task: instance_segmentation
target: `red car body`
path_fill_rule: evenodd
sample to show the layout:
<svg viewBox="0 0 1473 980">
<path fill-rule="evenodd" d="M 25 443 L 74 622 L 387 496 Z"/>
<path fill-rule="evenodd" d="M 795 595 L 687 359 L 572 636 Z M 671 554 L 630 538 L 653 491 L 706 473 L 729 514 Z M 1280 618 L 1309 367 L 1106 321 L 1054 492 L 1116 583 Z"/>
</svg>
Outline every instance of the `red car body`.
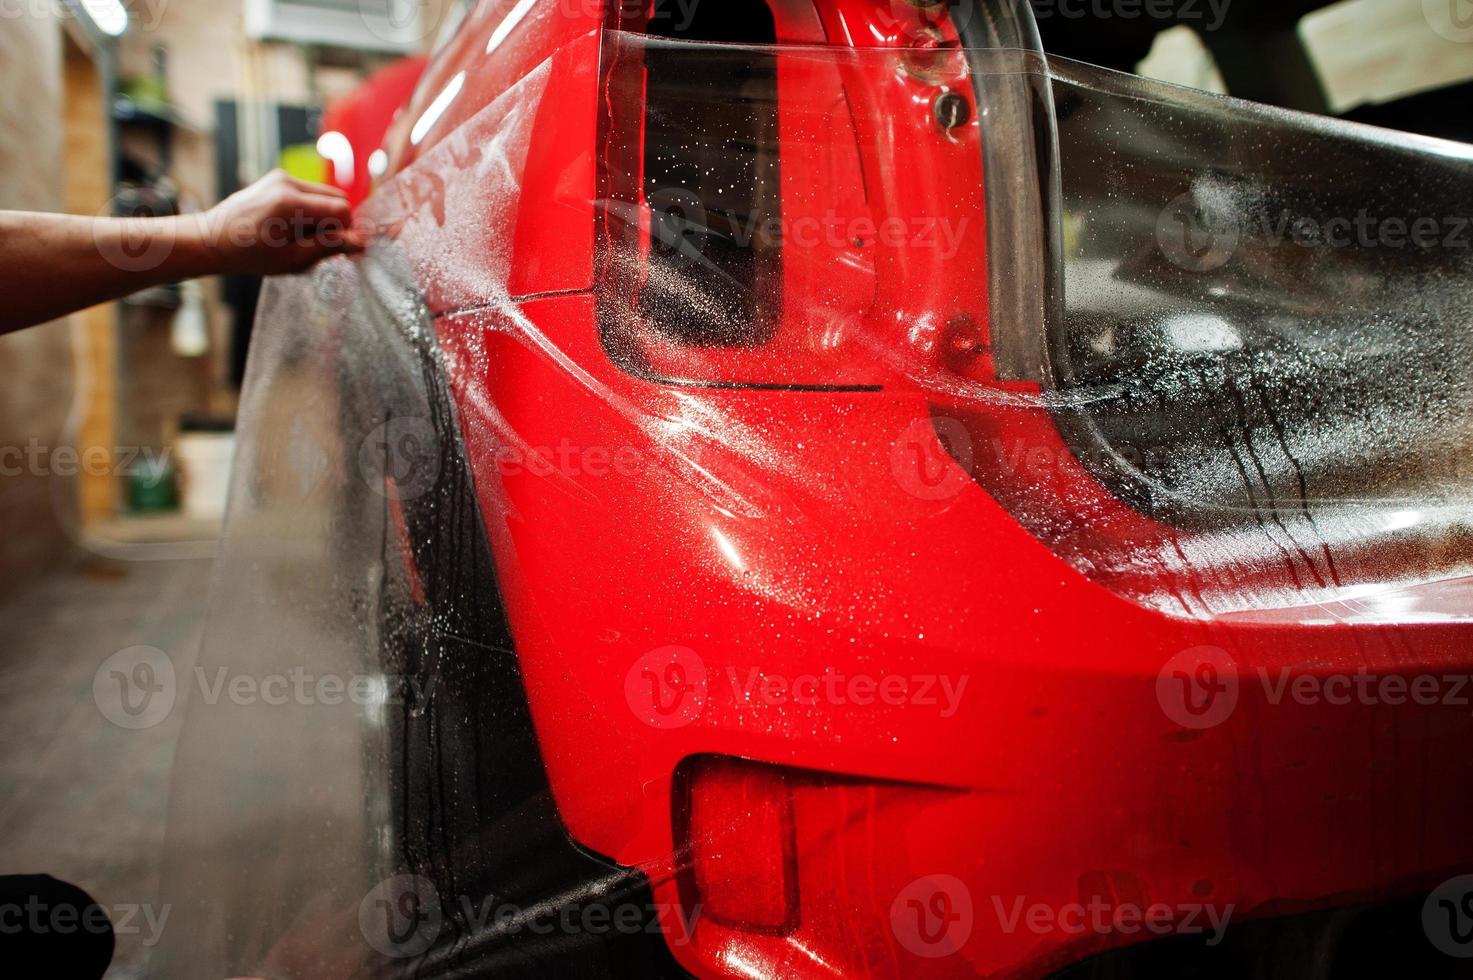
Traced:
<svg viewBox="0 0 1473 980">
<path fill-rule="evenodd" d="M 1109 949 L 1192 931 L 1185 920 L 1213 908 L 1241 924 L 1419 896 L 1473 860 L 1465 819 L 1473 762 L 1467 706 L 1408 697 L 1276 704 L 1260 676 L 1402 678 L 1467 674 L 1473 661 L 1467 624 L 1285 613 L 1277 616 L 1198 615 L 1206 571 L 1190 563 L 1094 577 L 1014 514 L 1017 495 L 1099 515 L 1093 550 L 1173 538 L 1171 526 L 1136 511 L 1077 456 L 1033 382 L 1006 377 L 990 357 L 987 226 L 966 221 L 953 253 L 832 240 L 785 255 L 783 289 L 851 310 L 870 335 L 888 336 L 903 363 L 757 347 L 672 351 L 651 345 L 621 363 L 604 318 L 622 301 L 617 243 L 649 251 L 650 225 L 625 222 L 606 203 L 640 196 L 620 176 L 637 172 L 645 69 L 636 44 L 650 11 L 621 6 L 481 2 L 435 59 L 388 139 L 392 211 L 440 217 L 397 233 L 427 304 L 444 363 L 557 816 L 575 844 L 648 876 L 674 959 L 697 977 L 1046 975 Z M 815 200 L 807 188 L 905 173 L 882 188 L 885 213 L 983 215 L 986 119 L 972 90 L 866 67 L 911 58 L 961 59 L 959 32 L 944 8 L 845 0 L 771 0 L 781 124 L 826 113 L 834 92 L 847 92 L 851 136 L 821 142 L 781 130 L 783 214 L 863 213 L 875 200 Z M 517 189 L 473 220 L 452 202 L 468 157 L 494 138 L 516 142 Z M 916 381 L 916 374 L 955 373 L 1019 398 L 982 409 Z M 1287 589 L 1324 567 L 1309 549 L 1262 577 Z M 961 419 L 978 456 L 969 471 L 945 440 L 941 417 Z M 1046 463 L 1010 488 L 1000 446 L 1019 447 Z M 967 99 L 960 126 L 940 127 L 932 110 L 941 89 Z M 1180 595 L 1176 612 L 1139 601 L 1133 587 Z M 957 314 L 936 323 L 937 295 Z M 1076 915 L 1100 906 L 1104 928 Z M 817 47 L 856 52 L 824 60 Z"/>
<path fill-rule="evenodd" d="M 321 129 L 323 134 L 339 133 L 352 151 L 350 166 L 339 167 L 335 164 L 328 169 L 331 183 L 347 193 L 354 206 L 361 204 L 372 192 L 374 179 L 370 164 L 374 154 L 381 150 L 383 140 L 396 116 L 410 99 L 427 63 L 427 58 L 417 56 L 399 60 L 377 71 L 351 95 L 328 105 L 323 114 Z"/>
</svg>

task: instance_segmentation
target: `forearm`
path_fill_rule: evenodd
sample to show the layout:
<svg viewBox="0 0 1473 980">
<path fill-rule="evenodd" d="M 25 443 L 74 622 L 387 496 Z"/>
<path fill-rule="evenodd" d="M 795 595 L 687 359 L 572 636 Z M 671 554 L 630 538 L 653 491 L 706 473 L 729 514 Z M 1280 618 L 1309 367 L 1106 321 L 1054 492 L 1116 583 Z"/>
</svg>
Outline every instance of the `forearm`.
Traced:
<svg viewBox="0 0 1473 980">
<path fill-rule="evenodd" d="M 36 324 L 157 285 L 213 272 L 200 216 L 115 219 L 0 211 L 0 326 L 0 334 Z"/>
<path fill-rule="evenodd" d="M 275 171 L 203 214 L 178 217 L 114 219 L 0 211 L 0 334 L 13 331 L 161 284 L 214 274 L 275 275 L 301 273 L 327 257 L 361 251 L 374 232 L 371 222 L 352 228 L 352 212 L 345 193 Z"/>
</svg>

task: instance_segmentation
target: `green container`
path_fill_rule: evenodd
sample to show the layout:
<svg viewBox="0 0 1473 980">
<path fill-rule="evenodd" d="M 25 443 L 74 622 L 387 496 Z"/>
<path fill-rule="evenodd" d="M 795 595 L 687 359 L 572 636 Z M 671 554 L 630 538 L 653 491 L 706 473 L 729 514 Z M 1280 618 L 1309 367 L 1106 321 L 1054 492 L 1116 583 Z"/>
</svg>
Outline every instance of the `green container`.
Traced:
<svg viewBox="0 0 1473 980">
<path fill-rule="evenodd" d="M 153 463 L 152 465 L 139 465 L 128 476 L 127 498 L 129 511 L 135 514 L 152 514 L 173 512 L 178 510 L 178 498 L 175 468 L 170 464 Z"/>
</svg>

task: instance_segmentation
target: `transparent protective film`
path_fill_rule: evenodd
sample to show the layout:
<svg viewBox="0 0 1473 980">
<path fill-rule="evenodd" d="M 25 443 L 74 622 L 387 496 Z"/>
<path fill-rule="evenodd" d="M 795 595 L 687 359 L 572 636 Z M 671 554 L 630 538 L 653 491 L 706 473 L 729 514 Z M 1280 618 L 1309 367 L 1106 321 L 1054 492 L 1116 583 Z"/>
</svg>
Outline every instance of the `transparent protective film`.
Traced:
<svg viewBox="0 0 1473 980">
<path fill-rule="evenodd" d="M 430 417 L 419 358 L 428 324 L 414 315 L 413 299 L 386 287 L 378 273 L 384 250 L 362 264 L 332 263 L 309 281 L 273 281 L 262 294 L 261 322 L 241 410 L 242 436 L 225 543 L 213 583 L 210 621 L 199 667 L 192 676 L 175 680 L 189 715 L 177 757 L 165 888 L 183 919 L 157 970 L 162 976 L 278 975 L 348 975 L 362 942 L 354 916 L 358 901 L 374 883 L 376 841 L 367 828 L 387 824 L 383 782 L 387 774 L 389 713 L 416 710 L 420 679 L 378 655 L 394 589 L 383 549 L 395 547 L 380 476 L 391 440 L 423 439 L 427 433 L 388 431 L 389 419 Z"/>
<path fill-rule="evenodd" d="M 1062 312 L 1045 332 L 1043 393 L 1059 438 L 981 422 L 981 445 L 994 446 L 974 472 L 1043 539 L 1083 571 L 1128 596 L 1176 614 L 1312 620 L 1467 617 L 1473 478 L 1473 149 L 1294 114 L 1056 60 L 1052 69 L 1061 186 Z"/>
<path fill-rule="evenodd" d="M 385 235 L 368 253 L 268 287 L 246 383 L 234 490 L 200 671 L 177 682 L 188 708 L 169 825 L 171 926 L 159 973 L 171 977 L 1030 977 L 1155 940 L 1223 953 L 1250 976 L 1260 955 L 1338 951 L 1349 915 L 1421 895 L 1472 864 L 1473 720 L 1455 698 L 1297 701 L 1283 694 L 1346 664 L 1377 683 L 1473 671 L 1459 568 L 1465 256 L 1444 248 L 1279 245 L 1243 216 L 1286 207 L 1322 223 L 1351 207 L 1451 217 L 1467 185 L 1455 150 L 1045 63 L 1014 4 L 961 24 L 937 8 L 897 7 L 893 48 L 789 43 L 820 31 L 779 3 L 770 44 L 718 44 L 613 30 L 569 31 L 545 60 L 525 53 L 556 34 L 552 4 L 534 8 L 517 44 L 480 11 L 466 66 L 433 66 L 397 170 L 367 205 Z"/>
<path fill-rule="evenodd" d="M 573 975 L 618 951 L 624 976 L 644 976 L 648 949 L 664 950 L 641 920 L 619 932 L 559 933 L 560 914 L 608 920 L 608 906 L 651 907 L 641 876 L 584 853 L 566 835 L 551 804 L 449 387 L 449 374 L 427 299 L 513 308 L 504 298 L 511 252 L 503 231 L 479 238 L 488 227 L 513 222 L 530 135 L 551 71 L 545 63 L 482 108 L 414 172 L 379 193 L 364 212 L 388 233 L 359 260 L 327 263 L 308 277 L 272 280 L 265 288 L 241 408 L 240 441 L 223 550 L 216 567 L 209 624 L 198 668 L 174 680 L 189 717 L 177 756 L 164 892 L 177 921 L 151 968 L 158 977 L 344 977 Z M 555 950 L 553 967 L 539 966 L 538 948 Z"/>
<path fill-rule="evenodd" d="M 933 48 L 918 52 L 790 46 L 758 48 L 703 45 L 611 33 L 605 40 L 605 79 L 608 104 L 601 178 L 600 326 L 608 352 L 632 374 L 677 385 L 823 391 L 878 391 L 908 378 L 915 331 L 934 331 L 937 315 L 985 328 L 988 304 L 987 203 L 983 134 L 1011 146 L 1031 139 L 1027 116 L 981 126 L 977 103 L 985 97 L 1036 106 L 1047 92 L 1040 56 L 1025 51 Z M 1035 206 L 1030 229 L 1036 235 L 1044 214 Z M 1042 251 L 1036 253 L 1035 279 L 1045 276 Z M 1028 315 L 1038 324 L 1043 310 L 1035 306 Z"/>
</svg>

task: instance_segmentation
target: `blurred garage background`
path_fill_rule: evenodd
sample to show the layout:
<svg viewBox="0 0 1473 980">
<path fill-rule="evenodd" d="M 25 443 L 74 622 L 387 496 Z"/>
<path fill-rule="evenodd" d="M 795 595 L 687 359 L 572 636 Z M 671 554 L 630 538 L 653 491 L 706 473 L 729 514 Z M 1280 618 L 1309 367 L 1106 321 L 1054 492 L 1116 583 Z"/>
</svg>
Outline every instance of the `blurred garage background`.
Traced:
<svg viewBox="0 0 1473 980">
<path fill-rule="evenodd" d="M 121 907 L 137 908 L 139 929 L 120 929 L 112 976 L 142 976 L 154 933 L 143 913 L 153 906 L 177 716 L 147 730 L 128 731 L 102 720 L 93 697 L 93 677 L 110 652 L 142 644 L 165 650 L 187 671 L 199 642 L 212 554 L 223 510 L 236 404 L 259 282 L 213 280 L 156 290 L 0 341 L 0 616 L 6 639 L 0 670 L 0 873 L 46 873 L 83 885 L 119 920 Z M 325 112 L 349 126 L 363 127 L 353 95 L 369 80 L 405 99 L 430 46 L 462 6 L 455 0 L 0 0 L 0 208 L 102 214 L 162 214 L 201 210 L 275 167 L 348 187 L 368 183 L 368 160 L 345 158 L 342 137 L 322 139 Z"/>
<path fill-rule="evenodd" d="M 234 421 L 259 282 L 214 280 L 156 290 L 0 341 L 0 617 L 6 637 L 0 669 L 0 873 L 46 872 L 77 882 L 110 908 L 153 901 L 176 717 L 145 731 L 123 730 L 100 716 L 92 696 L 94 674 L 109 654 L 140 643 L 160 648 L 187 670 L 203 623 L 210 564 L 224 506 Z M 361 132 L 386 124 L 369 110 L 407 96 L 428 52 L 465 11 L 461 0 L 0 0 L 0 208 L 98 214 L 163 214 L 201 210 L 275 167 L 366 193 L 378 161 L 362 150 Z M 1035 0 L 1047 48 L 1056 53 L 1199 88 L 1473 142 L 1473 0 Z M 121 932 L 113 976 L 145 976 L 150 931 Z"/>
<path fill-rule="evenodd" d="M 202 210 L 276 166 L 319 181 L 367 171 L 341 138 L 322 139 L 323 110 L 350 97 L 375 72 L 416 72 L 419 59 L 401 60 L 427 47 L 459 4 L 453 0 L 250 0 L 243 2 L 152 0 L 5 0 L 0 13 L 0 162 L 0 207 L 93 214 L 163 214 Z M 0 498 L 0 565 L 17 574 L 55 567 L 79 541 L 95 550 L 158 539 L 207 543 L 222 500 L 223 467 L 259 283 L 227 280 L 153 290 L 76 318 L 76 323 L 6 340 L 0 358 L 8 372 L 0 444 L 25 446 L 34 437 L 48 452 L 33 449 L 21 465 L 29 479 L 6 479 Z M 51 477 L 71 478 L 70 456 L 40 461 L 61 445 L 107 447 L 109 455 L 134 455 L 130 465 L 78 466 L 73 485 L 60 488 Z"/>
</svg>

